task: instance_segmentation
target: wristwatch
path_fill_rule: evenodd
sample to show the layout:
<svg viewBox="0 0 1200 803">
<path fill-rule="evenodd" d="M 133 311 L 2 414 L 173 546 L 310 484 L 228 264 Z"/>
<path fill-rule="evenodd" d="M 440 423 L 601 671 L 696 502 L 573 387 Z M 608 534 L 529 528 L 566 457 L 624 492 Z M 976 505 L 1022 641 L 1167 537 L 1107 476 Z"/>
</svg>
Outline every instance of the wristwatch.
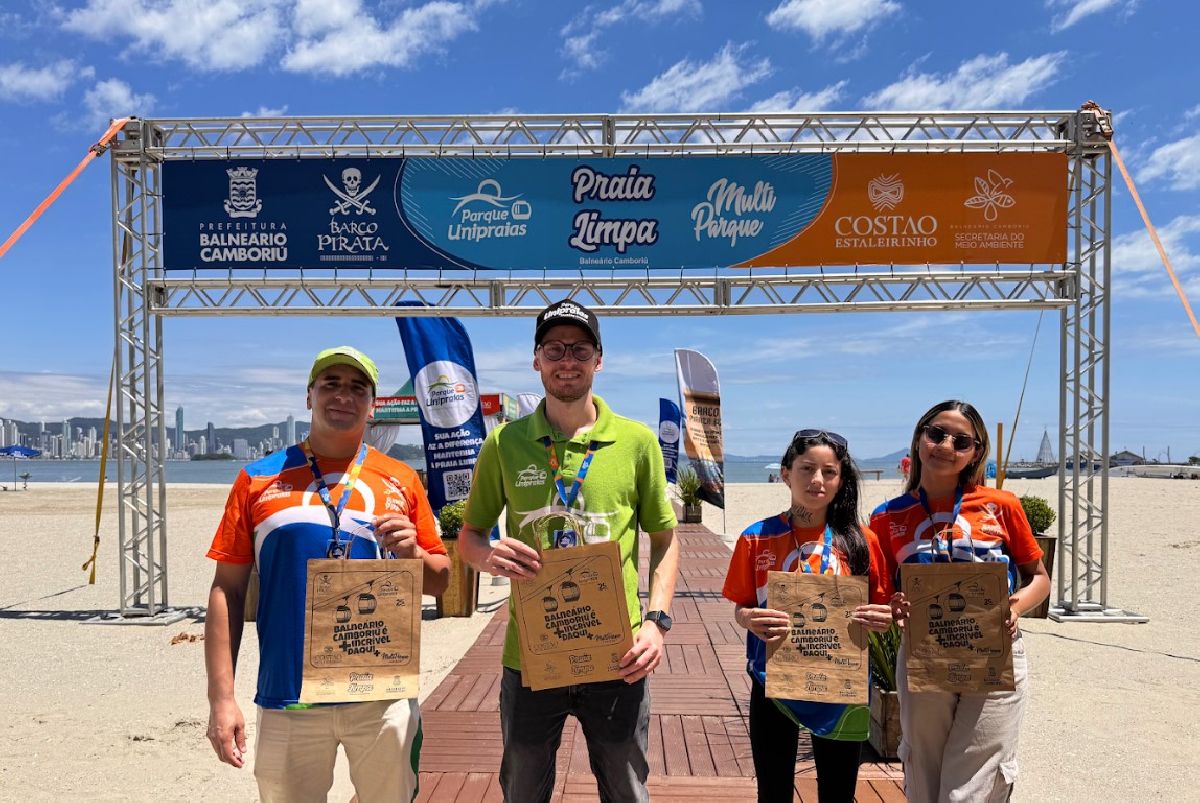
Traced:
<svg viewBox="0 0 1200 803">
<path fill-rule="evenodd" d="M 665 612 L 660 610 L 649 611 L 645 614 L 644 621 L 654 622 L 663 632 L 669 631 L 673 624 L 672 618 Z"/>
</svg>

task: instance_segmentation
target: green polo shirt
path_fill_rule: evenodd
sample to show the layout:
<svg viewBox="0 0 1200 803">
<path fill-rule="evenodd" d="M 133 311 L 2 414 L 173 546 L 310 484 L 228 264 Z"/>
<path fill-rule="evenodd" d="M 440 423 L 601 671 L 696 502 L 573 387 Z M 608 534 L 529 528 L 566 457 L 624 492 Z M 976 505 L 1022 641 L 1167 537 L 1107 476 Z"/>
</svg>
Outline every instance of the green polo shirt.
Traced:
<svg viewBox="0 0 1200 803">
<path fill-rule="evenodd" d="M 619 543 L 627 603 L 635 633 L 642 619 L 638 597 L 638 530 L 651 533 L 673 529 L 678 524 L 667 496 L 662 454 L 655 435 L 644 424 L 615 414 L 599 396 L 593 396 L 598 418 L 592 428 L 572 438 L 553 430 L 545 416 L 545 400 L 531 415 L 497 427 L 486 437 L 477 462 L 464 520 L 473 528 L 486 532 L 498 521 L 502 509 L 506 511 L 507 534 L 541 550 L 548 547 L 548 532 L 536 533 L 535 521 L 561 508 L 543 437 L 552 438 L 567 493 L 591 442 L 596 448 L 573 510 L 587 522 L 582 536 L 586 541 L 613 540 Z M 503 665 L 520 670 L 520 655 L 514 598 L 510 596 L 510 614 L 503 654 Z"/>
</svg>

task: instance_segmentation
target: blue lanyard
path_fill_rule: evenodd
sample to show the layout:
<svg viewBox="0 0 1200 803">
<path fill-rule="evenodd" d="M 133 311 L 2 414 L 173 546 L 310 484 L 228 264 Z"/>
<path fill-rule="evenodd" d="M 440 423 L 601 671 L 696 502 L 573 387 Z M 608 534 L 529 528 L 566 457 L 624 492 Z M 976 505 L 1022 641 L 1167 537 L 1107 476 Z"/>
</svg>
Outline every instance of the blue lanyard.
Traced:
<svg viewBox="0 0 1200 803">
<path fill-rule="evenodd" d="M 549 436 L 544 436 L 541 441 L 547 450 L 549 466 L 554 473 L 554 484 L 559 499 L 568 511 L 572 508 L 578 496 L 585 479 L 597 446 L 597 441 L 592 440 L 576 474 L 569 493 L 566 491 L 559 463 L 553 442 Z"/>
<path fill-rule="evenodd" d="M 919 500 L 927 515 L 930 526 L 935 532 L 932 538 L 935 563 L 942 551 L 941 538 L 942 533 L 937 530 L 937 526 L 933 519 L 933 513 L 928 501 L 927 495 L 924 488 L 919 488 Z M 949 542 L 946 549 L 947 562 L 953 562 L 953 530 L 962 507 L 964 493 L 963 488 L 960 484 L 955 491 L 955 501 L 952 511 L 949 529 Z"/>
<path fill-rule="evenodd" d="M 316 457 L 311 449 L 307 439 L 301 444 L 316 483 L 318 495 L 328 511 L 331 523 L 332 537 L 327 556 L 333 558 L 341 558 L 347 550 L 342 546 L 340 538 L 340 517 L 351 495 L 367 454 L 367 447 L 365 443 L 361 445 L 355 462 L 345 482 L 345 487 L 337 505 L 333 505 L 329 489 L 318 466 Z"/>
<path fill-rule="evenodd" d="M 830 525 L 826 524 L 823 537 L 823 542 L 820 566 L 820 574 L 824 575 L 831 572 L 829 564 L 833 550 L 833 533 Z M 802 555 L 798 555 L 799 560 L 803 573 L 810 574 L 814 572 L 811 567 Z"/>
</svg>

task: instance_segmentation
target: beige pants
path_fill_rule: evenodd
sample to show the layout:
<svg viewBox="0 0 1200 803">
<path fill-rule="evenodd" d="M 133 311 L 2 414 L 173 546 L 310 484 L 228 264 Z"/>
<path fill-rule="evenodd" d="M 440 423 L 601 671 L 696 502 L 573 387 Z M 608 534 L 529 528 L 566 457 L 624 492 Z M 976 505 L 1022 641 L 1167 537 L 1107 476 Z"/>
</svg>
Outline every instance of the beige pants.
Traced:
<svg viewBox="0 0 1200 803">
<path fill-rule="evenodd" d="M 254 768 L 261 800 L 265 803 L 324 802 L 331 786 L 338 744 L 343 746 L 349 761 L 349 773 L 360 803 L 412 801 L 416 794 L 421 724 L 417 699 L 323 706 L 301 710 L 276 710 L 259 708 Z"/>
<path fill-rule="evenodd" d="M 1019 636 L 1011 643 L 1016 691 L 981 694 L 962 694 L 931 692 L 908 693 L 904 647 L 900 651 L 897 661 L 897 681 L 901 711 L 902 739 L 898 753 L 904 764 L 906 797 L 909 803 L 1000 803 L 1009 799 L 1017 776 L 1017 744 L 1027 691 L 1027 661 L 1023 639 Z"/>
</svg>

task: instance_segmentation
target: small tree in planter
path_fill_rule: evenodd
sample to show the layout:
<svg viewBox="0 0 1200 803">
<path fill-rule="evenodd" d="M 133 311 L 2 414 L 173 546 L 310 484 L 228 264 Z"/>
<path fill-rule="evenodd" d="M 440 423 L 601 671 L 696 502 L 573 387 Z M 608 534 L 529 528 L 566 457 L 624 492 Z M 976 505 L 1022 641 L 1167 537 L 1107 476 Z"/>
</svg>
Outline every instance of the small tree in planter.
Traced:
<svg viewBox="0 0 1200 803">
<path fill-rule="evenodd" d="M 1056 519 L 1056 514 L 1046 500 L 1040 497 L 1027 495 L 1020 497 L 1021 505 L 1037 541 L 1043 552 L 1043 562 L 1049 575 L 1053 577 L 1054 560 L 1058 537 L 1046 534 Z M 1021 615 L 1025 618 L 1046 618 L 1048 614 L 1049 598 Z"/>
<path fill-rule="evenodd" d="M 438 515 L 439 523 L 443 539 L 456 539 L 463 525 L 466 505 L 466 500 L 455 501 L 442 507 Z"/>
<path fill-rule="evenodd" d="M 444 505 L 437 515 L 447 553 L 451 560 L 451 575 L 449 584 L 445 592 L 436 599 L 436 608 L 438 616 L 458 617 L 470 617 L 474 612 L 478 595 L 479 574 L 458 555 L 457 538 L 464 522 L 466 500 L 462 500 Z"/>
<path fill-rule="evenodd" d="M 689 465 L 680 468 L 677 473 L 676 492 L 683 509 L 683 523 L 701 523 L 702 519 L 701 501 L 699 494 L 701 483 L 700 477 L 694 467 Z"/>
<path fill-rule="evenodd" d="M 871 677 L 874 687 L 870 701 L 870 719 L 869 740 L 874 750 L 883 758 L 897 758 L 901 733 L 896 678 L 896 669 L 898 652 L 901 641 L 900 629 L 894 624 L 889 629 L 881 633 L 872 631 L 868 632 Z"/>
</svg>

